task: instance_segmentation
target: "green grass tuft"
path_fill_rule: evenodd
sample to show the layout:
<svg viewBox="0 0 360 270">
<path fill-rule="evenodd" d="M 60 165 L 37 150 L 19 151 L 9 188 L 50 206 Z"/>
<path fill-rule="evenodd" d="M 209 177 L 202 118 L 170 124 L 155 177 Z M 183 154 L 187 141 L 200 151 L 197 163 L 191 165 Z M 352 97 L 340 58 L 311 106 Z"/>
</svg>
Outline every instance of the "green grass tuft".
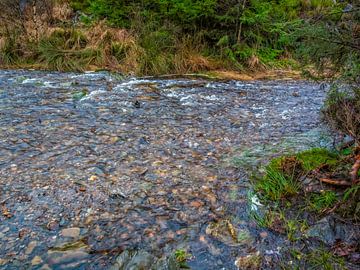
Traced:
<svg viewBox="0 0 360 270">
<path fill-rule="evenodd" d="M 309 202 L 310 209 L 314 210 L 319 213 L 323 212 L 323 211 L 332 207 L 338 202 L 337 194 L 333 191 L 324 191 L 319 194 L 314 193 L 310 195 Z"/>
<path fill-rule="evenodd" d="M 291 177 L 285 175 L 272 164 L 266 167 L 266 175 L 257 182 L 255 186 L 255 189 L 263 194 L 264 198 L 274 201 L 278 201 L 281 199 L 292 196 L 298 193 L 300 187 L 296 180 Z"/>
<path fill-rule="evenodd" d="M 189 268 L 186 263 L 187 260 L 191 258 L 191 254 L 187 253 L 187 251 L 182 249 L 177 249 L 174 254 L 177 262 L 179 263 L 180 267 L 180 268 L 185 269 L 189 269 Z"/>
</svg>

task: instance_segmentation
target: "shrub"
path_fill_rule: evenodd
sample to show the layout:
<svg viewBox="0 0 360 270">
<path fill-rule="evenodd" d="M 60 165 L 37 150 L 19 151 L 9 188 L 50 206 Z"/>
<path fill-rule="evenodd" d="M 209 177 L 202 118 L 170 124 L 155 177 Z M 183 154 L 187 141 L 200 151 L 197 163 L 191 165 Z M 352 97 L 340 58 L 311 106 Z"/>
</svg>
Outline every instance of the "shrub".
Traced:
<svg viewBox="0 0 360 270">
<path fill-rule="evenodd" d="M 328 95 L 326 102 L 322 111 L 323 119 L 333 128 L 345 134 L 347 134 L 354 138 L 359 146 L 360 140 L 360 88 L 350 88 L 350 89 L 341 91 L 338 87 L 334 87 L 332 91 Z"/>
</svg>

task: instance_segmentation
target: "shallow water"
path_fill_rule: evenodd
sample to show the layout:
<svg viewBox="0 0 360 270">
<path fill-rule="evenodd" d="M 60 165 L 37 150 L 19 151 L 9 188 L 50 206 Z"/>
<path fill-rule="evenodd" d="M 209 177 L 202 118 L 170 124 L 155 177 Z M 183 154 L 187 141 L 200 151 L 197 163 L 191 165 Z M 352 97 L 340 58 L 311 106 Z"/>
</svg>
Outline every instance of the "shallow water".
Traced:
<svg viewBox="0 0 360 270">
<path fill-rule="evenodd" d="M 328 136 L 319 123 L 319 113 L 325 94 L 317 84 L 304 81 L 213 82 L 201 79 L 120 79 L 105 72 L 80 74 L 31 71 L 0 71 L 0 201 L 3 214 L 0 218 L 0 269 L 20 269 L 39 268 L 45 265 L 53 269 L 103 269 L 111 265 L 115 257 L 123 250 L 129 248 L 144 249 L 159 257 L 182 247 L 192 254 L 189 264 L 193 269 L 235 269 L 234 262 L 237 256 L 256 250 L 270 257 L 268 267 L 275 265 L 286 240 L 268 231 L 266 237 L 249 217 L 248 193 L 251 189 L 246 171 L 273 156 L 285 152 L 327 144 Z M 215 220 L 230 220 L 241 239 L 233 245 L 216 234 L 207 233 L 206 228 Z M 75 236 L 65 237 L 62 229 L 76 227 Z M 75 243 L 69 254 L 62 247 L 69 243 Z"/>
</svg>

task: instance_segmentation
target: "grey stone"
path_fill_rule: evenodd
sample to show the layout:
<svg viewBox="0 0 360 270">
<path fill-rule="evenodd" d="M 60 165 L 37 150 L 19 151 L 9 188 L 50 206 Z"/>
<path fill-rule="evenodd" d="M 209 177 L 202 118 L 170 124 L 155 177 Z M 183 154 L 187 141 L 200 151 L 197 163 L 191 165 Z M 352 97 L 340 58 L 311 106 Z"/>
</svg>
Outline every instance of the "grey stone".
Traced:
<svg viewBox="0 0 360 270">
<path fill-rule="evenodd" d="M 351 235 L 354 235 L 354 231 L 349 227 L 342 223 L 338 222 L 331 216 L 327 216 L 319 221 L 307 231 L 307 236 L 310 237 L 316 238 L 328 245 L 332 245 L 338 239 L 345 241 L 351 240 Z"/>
</svg>

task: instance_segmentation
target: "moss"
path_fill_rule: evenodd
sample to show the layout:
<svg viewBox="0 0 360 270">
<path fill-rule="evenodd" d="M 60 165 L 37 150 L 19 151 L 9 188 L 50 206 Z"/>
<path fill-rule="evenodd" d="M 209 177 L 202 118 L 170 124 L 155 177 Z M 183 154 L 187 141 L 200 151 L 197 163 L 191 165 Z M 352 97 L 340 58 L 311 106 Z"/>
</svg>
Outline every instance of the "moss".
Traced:
<svg viewBox="0 0 360 270">
<path fill-rule="evenodd" d="M 338 158 L 340 157 L 336 154 L 326 149 L 322 148 L 314 148 L 300 153 L 296 155 L 296 156 L 302 163 L 304 170 L 309 171 L 315 169 L 321 165 L 326 165 L 335 166 L 338 162 Z"/>
<path fill-rule="evenodd" d="M 87 95 L 89 94 L 89 93 L 88 89 L 85 88 L 80 91 L 77 91 L 73 92 L 72 96 L 73 98 L 73 100 L 77 101 L 81 99 Z"/>
</svg>

